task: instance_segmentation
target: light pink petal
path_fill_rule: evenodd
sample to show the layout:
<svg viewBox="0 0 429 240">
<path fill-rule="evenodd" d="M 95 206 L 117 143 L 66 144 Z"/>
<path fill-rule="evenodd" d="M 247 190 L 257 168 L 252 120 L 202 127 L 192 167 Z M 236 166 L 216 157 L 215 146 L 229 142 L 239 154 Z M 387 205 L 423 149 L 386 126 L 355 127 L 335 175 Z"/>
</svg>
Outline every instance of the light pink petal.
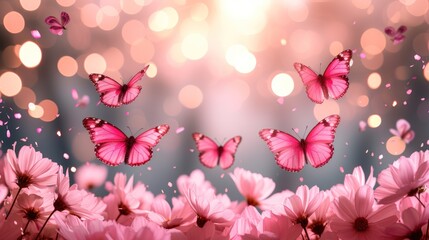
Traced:
<svg viewBox="0 0 429 240">
<path fill-rule="evenodd" d="M 372 211 L 372 209 L 374 201 L 373 191 L 370 187 L 364 186 L 360 188 L 359 188 L 355 196 L 355 208 L 357 212 L 357 216 L 360 217 L 367 217 Z"/>
</svg>

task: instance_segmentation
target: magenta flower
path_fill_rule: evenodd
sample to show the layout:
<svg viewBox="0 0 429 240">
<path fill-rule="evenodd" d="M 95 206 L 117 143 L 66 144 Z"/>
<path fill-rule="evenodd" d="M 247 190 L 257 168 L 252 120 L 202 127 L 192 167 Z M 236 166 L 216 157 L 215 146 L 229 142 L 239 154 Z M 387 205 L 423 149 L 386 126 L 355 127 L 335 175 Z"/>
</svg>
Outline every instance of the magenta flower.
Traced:
<svg viewBox="0 0 429 240">
<path fill-rule="evenodd" d="M 106 180 L 108 172 L 107 167 L 103 166 L 105 165 L 101 165 L 91 164 L 88 163 L 78 168 L 74 176 L 76 182 L 80 189 L 89 190 L 100 186 L 104 184 Z"/>
<path fill-rule="evenodd" d="M 275 188 L 275 184 L 272 179 L 264 177 L 260 174 L 251 172 L 240 168 L 235 168 L 233 173 L 229 173 L 236 186 L 238 190 L 241 194 L 245 198 L 248 205 L 256 206 L 258 207 L 264 204 L 264 200 L 270 195 L 271 195 Z M 266 209 L 263 206 L 262 209 Z"/>
<path fill-rule="evenodd" d="M 355 194 L 350 200 L 348 197 L 342 196 L 335 200 L 333 206 L 334 216 L 331 223 L 331 229 L 338 234 L 338 238 L 345 239 L 355 240 L 362 239 L 379 239 L 385 236 L 384 232 L 386 227 L 396 222 L 397 220 L 397 210 L 395 205 L 393 204 L 386 205 L 379 207 L 375 204 L 374 196 L 372 188 L 368 186 L 361 186 Z"/>
<path fill-rule="evenodd" d="M 409 158 L 405 157 L 401 157 L 386 169 L 383 170 L 379 175 L 377 180 L 380 186 L 376 189 L 374 194 L 379 204 L 387 204 L 395 202 L 405 197 L 409 197 L 413 196 L 418 197 L 419 194 L 423 192 L 425 188 L 424 186 L 429 183 L 429 151 L 414 152 Z"/>
<path fill-rule="evenodd" d="M 307 239 L 310 239 L 307 231 L 307 227 L 309 223 L 309 219 L 310 217 L 320 205 L 324 199 L 323 192 L 319 192 L 319 188 L 316 186 L 314 186 L 310 189 L 305 185 L 298 187 L 296 193 L 288 198 L 284 202 L 284 210 L 287 217 L 289 217 L 294 224 L 294 228 L 304 230 Z"/>
</svg>

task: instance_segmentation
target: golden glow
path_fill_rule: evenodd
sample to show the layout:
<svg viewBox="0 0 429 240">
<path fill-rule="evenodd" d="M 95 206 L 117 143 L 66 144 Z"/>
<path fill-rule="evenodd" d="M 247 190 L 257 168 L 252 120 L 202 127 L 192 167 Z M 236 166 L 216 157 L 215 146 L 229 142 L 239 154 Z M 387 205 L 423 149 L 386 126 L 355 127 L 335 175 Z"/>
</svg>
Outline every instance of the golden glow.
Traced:
<svg viewBox="0 0 429 240">
<path fill-rule="evenodd" d="M 192 7 L 191 12 L 191 16 L 192 20 L 197 21 L 201 21 L 205 20 L 208 16 L 209 10 L 206 4 L 202 3 L 195 3 Z"/>
<path fill-rule="evenodd" d="M 271 84 L 271 88 L 274 94 L 279 97 L 285 97 L 291 94 L 294 89 L 294 83 L 292 77 L 288 74 L 284 73 L 280 73 L 276 75 L 272 78 Z"/>
<path fill-rule="evenodd" d="M 337 102 L 334 100 L 328 99 L 330 100 L 326 100 L 321 104 L 315 104 L 314 107 L 313 111 L 315 118 L 319 121 L 330 115 L 335 114 L 340 114 L 340 108 Z"/>
<path fill-rule="evenodd" d="M 20 47 L 19 52 L 19 57 L 23 65 L 29 68 L 37 67 L 40 63 L 42 58 L 42 54 L 41 50 L 37 44 L 33 42 L 29 41 L 27 41 Z"/>
<path fill-rule="evenodd" d="M 374 114 L 370 116 L 369 115 L 367 122 L 368 122 L 368 126 L 372 128 L 376 128 L 380 126 L 382 121 L 381 117 L 379 115 L 375 114 Z"/>
<path fill-rule="evenodd" d="M 372 2 L 372 0 L 352 0 L 353 5 L 357 8 L 360 9 L 366 9 L 370 7 Z"/>
<path fill-rule="evenodd" d="M 368 76 L 367 82 L 368 86 L 372 89 L 376 89 L 380 87 L 382 81 L 380 73 L 374 72 Z"/>
<path fill-rule="evenodd" d="M 177 24 L 179 20 L 179 17 L 177 12 L 174 8 L 170 7 L 167 7 L 162 9 L 151 14 L 148 20 L 148 24 L 150 29 L 155 32 L 159 32 L 167 30 L 174 28 Z"/>
<path fill-rule="evenodd" d="M 404 152 L 406 148 L 406 144 L 400 137 L 396 136 L 393 136 L 389 138 L 386 143 L 386 150 L 392 155 L 400 155 Z"/>
<path fill-rule="evenodd" d="M 386 45 L 386 39 L 384 33 L 378 29 L 374 28 L 370 28 L 365 31 L 362 35 L 360 40 L 361 46 L 364 50 L 366 52 L 372 55 L 376 55 L 379 54 L 385 49 Z"/>
<path fill-rule="evenodd" d="M 139 4 L 138 1 L 126 0 L 120 0 L 120 4 L 122 11 L 124 11 L 126 13 L 131 15 L 136 14 L 140 12 L 143 6 L 143 4 Z M 142 0 L 143 3 L 148 1 L 144 1 Z"/>
<path fill-rule="evenodd" d="M 188 59 L 192 60 L 196 60 L 200 59 L 205 56 L 208 50 L 208 44 L 206 38 L 202 35 L 198 33 L 191 33 L 184 38 L 181 45 L 181 49 L 184 56 Z"/>
<path fill-rule="evenodd" d="M 7 31 L 14 34 L 20 33 L 24 28 L 25 26 L 25 22 L 23 16 L 19 13 L 15 11 L 11 11 L 6 14 L 3 19 L 3 24 Z"/>
<path fill-rule="evenodd" d="M 33 11 L 38 9 L 41 3 L 41 0 L 20 0 L 20 5 L 21 3 L 22 8 L 28 11 Z"/>
<path fill-rule="evenodd" d="M 423 16 L 428 13 L 429 6 L 429 2 L 426 0 L 415 0 L 414 3 L 406 6 L 407 11 L 412 15 L 416 17 Z"/>
<path fill-rule="evenodd" d="M 97 53 L 92 53 L 87 56 L 84 61 L 84 68 L 87 74 L 96 73 L 101 73 L 105 72 L 107 65 L 106 67 L 106 62 L 104 58 L 104 57 Z"/>
<path fill-rule="evenodd" d="M 10 97 L 17 95 L 20 91 L 22 87 L 22 82 L 20 78 L 16 73 L 12 72 L 4 72 L 0 77 L 0 92 L 4 95 Z"/>
<path fill-rule="evenodd" d="M 70 77 L 74 76 L 77 73 L 78 67 L 77 63 L 75 59 L 69 56 L 62 56 L 58 61 L 57 66 L 58 70 L 63 76 Z"/>
<path fill-rule="evenodd" d="M 243 73 L 249 73 L 254 70 L 254 69 L 256 65 L 256 60 L 255 56 L 244 46 L 239 44 L 238 45 L 234 45 L 228 48 L 225 56 L 227 63 L 234 67 L 238 72 Z"/>
<path fill-rule="evenodd" d="M 187 85 L 181 89 L 179 93 L 178 98 L 180 102 L 184 107 L 192 109 L 197 108 L 202 103 L 203 99 L 203 94 L 201 90 L 197 87 L 193 85 Z"/>
<path fill-rule="evenodd" d="M 91 28 L 94 28 L 98 26 L 97 19 L 97 15 L 99 15 L 94 13 L 98 13 L 100 8 L 96 4 L 92 3 L 90 3 L 85 5 L 81 8 L 80 17 L 81 20 L 84 25 Z"/>
</svg>

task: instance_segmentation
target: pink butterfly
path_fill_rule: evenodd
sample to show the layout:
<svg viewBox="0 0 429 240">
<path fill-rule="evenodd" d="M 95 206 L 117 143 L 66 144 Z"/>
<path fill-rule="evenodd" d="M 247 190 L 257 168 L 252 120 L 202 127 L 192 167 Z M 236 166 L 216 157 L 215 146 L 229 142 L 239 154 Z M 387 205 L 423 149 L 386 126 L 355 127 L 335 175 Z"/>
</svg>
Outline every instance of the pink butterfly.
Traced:
<svg viewBox="0 0 429 240">
<path fill-rule="evenodd" d="M 96 145 L 94 150 L 97 158 L 106 164 L 112 166 L 116 166 L 124 162 L 131 166 L 137 166 L 145 164 L 151 159 L 153 151 L 152 149 L 158 144 L 161 139 L 169 130 L 169 126 L 164 124 L 150 129 L 135 137 L 133 136 L 128 137 L 119 129 L 113 125 L 101 119 L 90 117 L 88 117 L 83 120 L 83 125 L 87 130 L 89 132 L 91 141 Z"/>
<path fill-rule="evenodd" d="M 65 12 L 61 12 L 61 24 L 56 17 L 52 16 L 50 16 L 46 17 L 45 22 L 47 24 L 50 26 L 50 32 L 57 35 L 61 35 L 63 34 L 63 30 L 66 30 L 65 25 L 69 24 L 70 18 L 69 14 Z"/>
<path fill-rule="evenodd" d="M 390 129 L 390 132 L 394 135 L 399 137 L 407 144 L 413 140 L 415 136 L 415 133 L 412 129 L 411 131 L 411 127 L 408 121 L 404 119 L 399 119 L 396 123 L 396 129 Z"/>
<path fill-rule="evenodd" d="M 90 74 L 89 77 L 95 86 L 97 91 L 100 95 L 100 99 L 102 103 L 109 107 L 118 107 L 124 104 L 128 104 L 132 102 L 136 99 L 142 88 L 140 85 L 137 85 L 137 82 L 141 80 L 149 66 L 148 65 L 132 77 L 130 81 L 126 84 L 121 85 L 113 79 L 107 76 L 100 74 Z"/>
<path fill-rule="evenodd" d="M 337 126 L 339 125 L 340 119 L 340 115 L 330 115 L 322 120 L 311 130 L 306 138 L 299 140 L 287 133 L 273 129 L 262 129 L 259 133 L 260 137 L 268 144 L 270 150 L 274 153 L 277 164 L 282 168 L 289 171 L 294 172 L 302 170 L 305 163 L 310 163 L 313 167 L 317 168 L 322 166 L 329 162 L 333 155 L 334 150 L 333 143 Z"/>
<path fill-rule="evenodd" d="M 392 41 L 394 45 L 396 45 L 404 41 L 405 37 L 406 36 L 402 34 L 407 31 L 407 27 L 402 25 L 396 30 L 393 27 L 389 26 L 385 28 L 385 32 L 390 38 L 391 36 L 391 41 Z"/>
<path fill-rule="evenodd" d="M 199 158 L 201 163 L 205 166 L 209 168 L 214 168 L 217 164 L 223 169 L 227 169 L 233 165 L 234 160 L 234 156 L 236 152 L 237 148 L 241 141 L 241 136 L 236 136 L 230 139 L 222 146 L 218 146 L 213 140 L 206 136 L 200 133 L 193 133 L 193 139 L 195 140 L 199 154 Z"/>
<path fill-rule="evenodd" d="M 352 51 L 349 49 L 338 54 L 330 63 L 327 67 L 323 75 L 317 74 L 312 70 L 308 67 L 300 63 L 295 63 L 294 66 L 296 70 L 299 74 L 306 88 L 306 92 L 311 101 L 319 104 L 330 97 L 336 100 L 342 97 L 346 92 L 349 86 L 348 78 L 347 74 L 349 74 L 350 70 L 350 61 L 352 57 Z"/>
</svg>

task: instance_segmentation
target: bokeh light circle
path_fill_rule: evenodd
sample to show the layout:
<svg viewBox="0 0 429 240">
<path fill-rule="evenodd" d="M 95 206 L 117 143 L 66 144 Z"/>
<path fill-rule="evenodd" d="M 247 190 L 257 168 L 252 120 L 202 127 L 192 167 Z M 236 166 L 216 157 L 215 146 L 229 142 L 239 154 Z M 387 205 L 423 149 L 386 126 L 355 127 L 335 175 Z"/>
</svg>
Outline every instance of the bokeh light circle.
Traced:
<svg viewBox="0 0 429 240">
<path fill-rule="evenodd" d="M 31 41 L 27 41 L 20 47 L 19 52 L 19 57 L 23 65 L 29 68 L 37 67 L 40 63 L 42 58 L 42 52 L 39 46 L 35 43 Z"/>
<path fill-rule="evenodd" d="M 292 77 L 288 74 L 284 73 L 280 73 L 276 75 L 272 78 L 271 84 L 271 88 L 274 94 L 279 97 L 284 97 L 290 95 L 294 89 L 294 83 Z"/>
<path fill-rule="evenodd" d="M 390 154 L 395 155 L 400 155 L 404 152 L 406 148 L 406 144 L 400 137 L 396 136 L 393 136 L 389 138 L 386 143 L 386 149 Z"/>
<path fill-rule="evenodd" d="M 3 19 L 3 24 L 7 31 L 14 34 L 20 33 L 24 28 L 25 26 L 25 21 L 22 15 L 19 13 L 15 11 L 11 11 L 6 14 Z"/>
<path fill-rule="evenodd" d="M 362 35 L 360 40 L 361 46 L 365 51 L 366 52 L 372 55 L 376 55 L 379 54 L 385 49 L 386 45 L 386 41 L 385 34 L 381 31 L 378 29 L 374 28 L 370 28 L 365 31 Z"/>
<path fill-rule="evenodd" d="M 75 59 L 69 56 L 62 56 L 58 61 L 57 66 L 58 70 L 63 76 L 70 77 L 74 76 L 77 72 L 78 68 L 78 65 Z"/>
<path fill-rule="evenodd" d="M 95 73 L 103 73 L 106 69 L 107 66 L 106 61 L 103 56 L 97 53 L 92 53 L 87 56 L 84 61 L 84 68 L 87 74 Z"/>
<path fill-rule="evenodd" d="M 372 114 L 374 115 L 370 115 L 367 120 L 368 126 L 372 128 L 376 128 L 380 126 L 382 121 L 381 117 L 377 114 Z"/>
<path fill-rule="evenodd" d="M 22 83 L 21 79 L 16 73 L 12 72 L 4 72 L 0 77 L 0 92 L 4 95 L 10 97 L 17 95 L 20 91 L 22 87 Z"/>
<path fill-rule="evenodd" d="M 202 103 L 203 99 L 203 94 L 201 90 L 197 86 L 191 85 L 187 85 L 181 89 L 179 93 L 178 98 L 181 104 L 185 107 L 191 109 L 197 108 Z"/>
</svg>

